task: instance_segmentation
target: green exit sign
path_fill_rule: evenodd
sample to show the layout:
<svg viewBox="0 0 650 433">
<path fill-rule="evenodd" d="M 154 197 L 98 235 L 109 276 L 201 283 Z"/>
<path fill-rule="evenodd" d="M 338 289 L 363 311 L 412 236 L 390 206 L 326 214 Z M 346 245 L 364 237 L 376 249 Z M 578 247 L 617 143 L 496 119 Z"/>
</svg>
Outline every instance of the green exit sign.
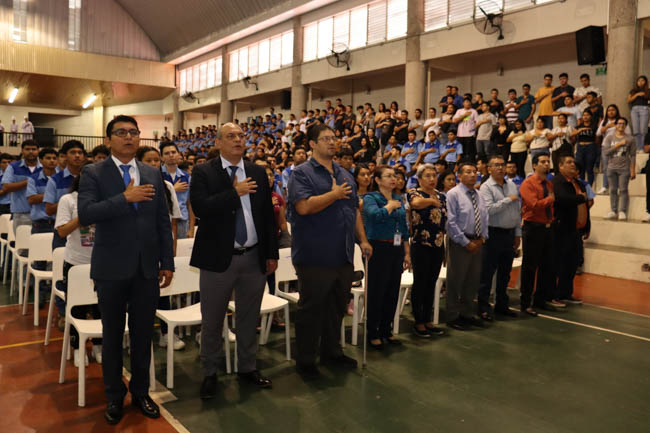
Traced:
<svg viewBox="0 0 650 433">
<path fill-rule="evenodd" d="M 606 66 L 602 66 L 597 68 L 596 69 L 596 75 L 598 76 L 602 75 L 606 75 L 607 73 L 607 68 Z"/>
</svg>

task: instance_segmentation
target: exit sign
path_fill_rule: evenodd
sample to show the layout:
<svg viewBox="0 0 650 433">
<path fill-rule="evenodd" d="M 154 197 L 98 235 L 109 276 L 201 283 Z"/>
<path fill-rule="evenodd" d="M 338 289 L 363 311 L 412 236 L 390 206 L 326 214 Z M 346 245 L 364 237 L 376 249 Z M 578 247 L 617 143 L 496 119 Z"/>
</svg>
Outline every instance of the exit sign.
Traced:
<svg viewBox="0 0 650 433">
<path fill-rule="evenodd" d="M 596 75 L 598 76 L 602 75 L 606 75 L 607 73 L 607 68 L 606 66 L 596 67 Z"/>
</svg>

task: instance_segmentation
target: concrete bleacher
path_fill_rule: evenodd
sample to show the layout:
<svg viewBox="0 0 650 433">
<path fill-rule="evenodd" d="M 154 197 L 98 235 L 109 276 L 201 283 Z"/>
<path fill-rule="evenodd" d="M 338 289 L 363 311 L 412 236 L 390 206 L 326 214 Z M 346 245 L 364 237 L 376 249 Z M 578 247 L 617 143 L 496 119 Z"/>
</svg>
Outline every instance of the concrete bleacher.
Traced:
<svg viewBox="0 0 650 433">
<path fill-rule="evenodd" d="M 591 212 L 591 218 L 592 226 L 590 238 L 585 242 L 585 256 L 584 271 L 589 273 L 637 281 L 650 282 L 650 273 L 642 271 L 642 265 L 650 262 L 650 224 L 640 222 L 645 217 L 645 195 L 646 191 L 645 182 L 645 175 L 638 173 L 636 178 L 629 184 L 630 202 L 626 221 L 610 220 L 604 219 L 610 210 L 610 199 L 608 194 L 596 196 Z M 648 158 L 648 154 L 637 154 L 637 172 L 644 167 Z M 603 174 L 598 174 L 593 189 L 598 190 L 602 186 Z"/>
</svg>

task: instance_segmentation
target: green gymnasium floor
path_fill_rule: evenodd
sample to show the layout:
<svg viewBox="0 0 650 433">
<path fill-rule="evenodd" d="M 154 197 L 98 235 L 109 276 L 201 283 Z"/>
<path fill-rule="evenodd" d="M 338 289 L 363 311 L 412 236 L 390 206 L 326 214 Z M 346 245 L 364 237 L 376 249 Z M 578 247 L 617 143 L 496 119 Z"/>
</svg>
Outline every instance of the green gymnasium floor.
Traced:
<svg viewBox="0 0 650 433">
<path fill-rule="evenodd" d="M 428 341 L 411 335 L 407 305 L 402 321 L 402 347 L 381 352 L 369 351 L 367 369 L 349 372 L 322 367 L 323 379 L 306 383 L 294 372 L 293 363 L 285 360 L 283 333 L 274 333 L 268 345 L 260 350 L 259 367 L 275 382 L 272 390 L 260 390 L 239 384 L 235 376 L 221 376 L 218 398 L 206 403 L 197 398 L 202 377 L 197 346 L 189 341 L 184 351 L 176 352 L 175 387 L 172 391 L 178 400 L 165 404 L 165 408 L 190 432 L 418 432 L 571 433 L 604 432 L 650 433 L 650 374 L 650 318 L 591 306 L 575 307 L 566 312 L 544 317 L 497 321 L 486 329 L 468 332 L 450 331 L 446 336 Z M 637 336 L 626 336 L 552 319 L 550 317 L 606 328 Z M 361 357 L 361 350 L 348 345 L 345 350 L 349 355 Z M 165 366 L 158 365 L 157 379 L 164 382 Z M 162 364 L 165 354 L 158 349 L 157 360 Z"/>
</svg>

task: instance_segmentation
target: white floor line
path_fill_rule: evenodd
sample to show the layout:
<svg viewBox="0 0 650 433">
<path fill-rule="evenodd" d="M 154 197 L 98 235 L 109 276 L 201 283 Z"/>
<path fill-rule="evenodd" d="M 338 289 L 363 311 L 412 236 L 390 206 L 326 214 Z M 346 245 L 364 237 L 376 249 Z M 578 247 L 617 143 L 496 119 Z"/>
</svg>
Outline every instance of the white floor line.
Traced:
<svg viewBox="0 0 650 433">
<path fill-rule="evenodd" d="M 643 341 L 650 342 L 650 338 L 639 336 L 618 331 L 587 324 L 581 323 L 543 314 L 539 314 L 539 317 L 558 321 L 575 325 L 597 330 L 627 337 L 637 339 Z"/>
<path fill-rule="evenodd" d="M 644 314 L 626 311 L 624 310 L 608 307 L 592 304 L 588 303 L 584 303 L 584 305 L 587 305 L 593 307 L 609 310 L 628 314 L 646 318 L 650 319 L 650 316 Z"/>
</svg>

